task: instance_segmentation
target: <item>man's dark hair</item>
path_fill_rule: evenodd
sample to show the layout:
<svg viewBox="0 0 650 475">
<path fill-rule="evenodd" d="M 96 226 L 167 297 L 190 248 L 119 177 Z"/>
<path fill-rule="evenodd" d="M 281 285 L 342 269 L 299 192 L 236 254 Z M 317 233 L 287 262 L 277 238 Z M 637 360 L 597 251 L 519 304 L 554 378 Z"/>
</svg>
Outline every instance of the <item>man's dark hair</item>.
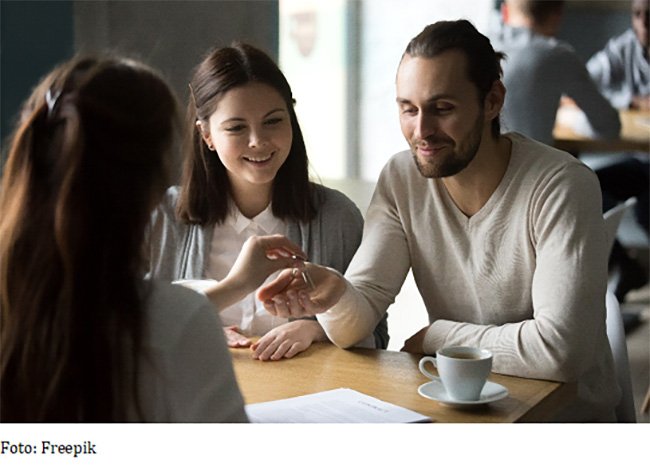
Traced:
<svg viewBox="0 0 650 475">
<path fill-rule="evenodd" d="M 456 21 L 442 21 L 429 25 L 408 43 L 404 56 L 431 58 L 453 49 L 457 49 L 463 52 L 467 59 L 469 80 L 478 88 L 480 102 L 483 103 L 494 82 L 500 79 L 502 73 L 500 62 L 505 56 L 502 52 L 495 52 L 488 38 L 482 34 L 467 20 L 460 20 Z M 492 134 L 496 139 L 500 134 L 500 123 L 498 115 L 492 122 Z"/>
</svg>

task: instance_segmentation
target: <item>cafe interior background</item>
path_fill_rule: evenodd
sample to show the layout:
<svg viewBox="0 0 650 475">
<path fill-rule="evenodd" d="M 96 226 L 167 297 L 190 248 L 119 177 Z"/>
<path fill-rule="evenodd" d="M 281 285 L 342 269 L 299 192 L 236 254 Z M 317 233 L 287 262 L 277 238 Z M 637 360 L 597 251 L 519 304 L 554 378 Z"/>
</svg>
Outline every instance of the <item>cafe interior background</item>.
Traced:
<svg viewBox="0 0 650 475">
<path fill-rule="evenodd" d="M 187 82 L 192 68 L 212 45 L 226 45 L 235 39 L 249 42 L 265 50 L 278 61 L 292 86 L 315 180 L 346 192 L 365 211 L 381 168 L 392 154 L 405 148 L 394 104 L 394 78 L 397 65 L 407 41 L 427 24 L 446 19 L 468 18 L 484 33 L 498 18 L 499 0 L 316 0 L 110 1 L 24 1 L 2 0 L 0 4 L 1 113 L 0 134 L 4 142 L 9 133 L 19 105 L 39 78 L 52 67 L 76 52 L 108 49 L 141 59 L 163 72 L 183 102 L 187 99 Z M 559 37 L 573 45 L 584 62 L 611 37 L 630 27 L 629 1 L 574 1 L 568 1 Z M 649 308 L 647 287 L 638 292 L 630 310 L 641 315 L 640 324 L 627 334 L 637 411 L 648 386 Z M 402 317 L 389 319 L 391 342 L 389 349 L 399 350 L 404 339 L 425 324 L 427 317 L 411 276 L 389 312 Z M 635 244 L 647 266 L 648 238 L 637 238 Z M 648 422 L 648 414 L 638 414 L 638 421 Z"/>
</svg>

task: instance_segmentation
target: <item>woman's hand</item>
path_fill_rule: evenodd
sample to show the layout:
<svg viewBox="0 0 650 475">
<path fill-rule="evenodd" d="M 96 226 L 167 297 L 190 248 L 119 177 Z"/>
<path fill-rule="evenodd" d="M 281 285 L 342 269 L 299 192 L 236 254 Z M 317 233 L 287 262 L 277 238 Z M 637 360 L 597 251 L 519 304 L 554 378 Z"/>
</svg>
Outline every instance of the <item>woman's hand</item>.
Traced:
<svg viewBox="0 0 650 475">
<path fill-rule="evenodd" d="M 254 236 L 247 239 L 228 275 L 205 291 L 205 295 L 211 300 L 218 310 L 224 309 L 240 300 L 264 283 L 268 276 L 277 271 L 288 267 L 301 266 L 306 256 L 302 249 L 282 235 L 272 235 L 268 236 Z"/>
<path fill-rule="evenodd" d="M 247 239 L 243 245 L 237 258 L 225 280 L 230 280 L 234 284 L 246 289 L 246 295 L 261 286 L 269 275 L 281 269 L 295 266 L 307 257 L 300 247 L 281 235 L 270 235 L 268 236 L 253 236 Z M 298 256 L 298 260 L 292 256 Z"/>
<path fill-rule="evenodd" d="M 297 354 L 305 350 L 315 341 L 325 341 L 327 338 L 322 328 L 318 322 L 314 320 L 296 320 L 274 328 L 268 332 L 252 345 L 253 355 L 253 359 L 266 360 L 278 360 L 284 358 L 291 358 Z"/>
<path fill-rule="evenodd" d="M 302 267 L 282 271 L 278 277 L 258 290 L 257 297 L 263 304 L 266 310 L 274 316 L 285 317 L 299 317 L 307 315 L 313 315 L 324 312 L 337 303 L 345 291 L 346 285 L 344 277 L 332 269 L 310 263 L 305 263 Z"/>
<path fill-rule="evenodd" d="M 227 345 L 232 348 L 242 348 L 251 346 L 252 341 L 241 333 L 241 331 L 237 325 L 231 325 L 223 328 L 225 337 L 226 337 Z"/>
</svg>

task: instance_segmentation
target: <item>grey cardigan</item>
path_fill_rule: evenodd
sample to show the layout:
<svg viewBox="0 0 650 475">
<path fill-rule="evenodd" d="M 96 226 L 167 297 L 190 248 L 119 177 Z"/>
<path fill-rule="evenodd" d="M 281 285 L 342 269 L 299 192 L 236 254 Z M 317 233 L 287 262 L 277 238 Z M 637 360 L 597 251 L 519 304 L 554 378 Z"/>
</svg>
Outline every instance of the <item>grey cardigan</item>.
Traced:
<svg viewBox="0 0 650 475">
<path fill-rule="evenodd" d="M 147 238 L 146 261 L 146 277 L 170 281 L 180 279 L 205 279 L 206 261 L 210 251 L 214 225 L 186 224 L 177 217 L 176 208 L 180 190 L 177 185 L 168 189 L 163 199 L 153 213 Z M 339 191 L 315 184 L 313 188 L 313 198 L 317 206 L 317 216 L 306 224 L 293 221 L 288 222 L 287 238 L 301 246 L 308 256 L 311 262 L 333 268 L 344 274 L 361 241 L 363 229 L 363 218 L 359 210 L 351 200 Z M 376 348 L 386 348 L 389 340 L 386 315 L 376 328 L 374 333 Z"/>
</svg>

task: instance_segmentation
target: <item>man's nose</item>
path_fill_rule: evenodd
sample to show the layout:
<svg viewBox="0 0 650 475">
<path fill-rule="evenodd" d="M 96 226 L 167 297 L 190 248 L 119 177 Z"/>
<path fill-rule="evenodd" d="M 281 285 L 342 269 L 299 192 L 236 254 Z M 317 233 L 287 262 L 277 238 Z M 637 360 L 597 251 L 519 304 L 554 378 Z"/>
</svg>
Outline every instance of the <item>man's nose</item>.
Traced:
<svg viewBox="0 0 650 475">
<path fill-rule="evenodd" d="M 415 131 L 415 139 L 422 140 L 435 134 L 438 127 L 437 119 L 429 114 L 424 113 L 420 113 L 417 118 L 417 121 Z"/>
</svg>

